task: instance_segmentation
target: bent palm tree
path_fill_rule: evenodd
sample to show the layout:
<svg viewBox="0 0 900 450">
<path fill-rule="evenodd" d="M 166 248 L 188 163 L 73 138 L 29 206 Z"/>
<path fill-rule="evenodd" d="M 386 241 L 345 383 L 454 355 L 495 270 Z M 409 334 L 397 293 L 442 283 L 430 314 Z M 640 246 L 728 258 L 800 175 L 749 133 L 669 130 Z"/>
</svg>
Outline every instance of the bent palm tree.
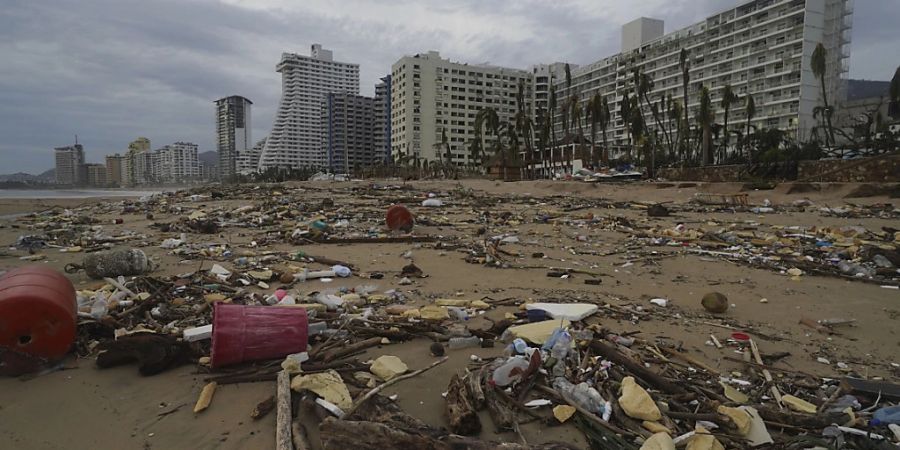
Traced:
<svg viewBox="0 0 900 450">
<path fill-rule="evenodd" d="M 752 163 L 752 155 L 750 151 L 751 122 L 756 113 L 756 108 L 754 98 L 749 92 L 745 98 L 746 129 L 745 138 L 746 153 L 748 163 Z"/>
<path fill-rule="evenodd" d="M 608 101 L 606 97 L 603 97 L 599 108 L 599 125 L 600 125 L 603 138 L 604 146 L 601 157 L 603 164 L 607 165 L 609 161 L 609 148 L 607 140 L 607 129 L 611 120 L 610 110 Z"/>
<path fill-rule="evenodd" d="M 690 125 L 689 127 L 689 117 L 688 86 L 690 81 L 688 51 L 682 47 L 679 58 L 679 63 L 682 73 L 683 101 L 683 111 L 684 115 L 683 122 L 683 128 L 682 137 L 683 141 L 680 145 L 682 153 L 685 152 L 688 146 Z"/>
<path fill-rule="evenodd" d="M 733 91 L 731 85 L 726 84 L 723 88 L 720 106 L 724 109 L 724 122 L 723 129 L 724 139 L 722 144 L 721 155 L 719 162 L 721 163 L 725 158 L 729 141 L 728 123 L 729 121 L 729 113 L 732 103 L 738 100 L 737 96 Z"/>
<path fill-rule="evenodd" d="M 714 114 L 710 97 L 709 90 L 706 86 L 702 86 L 701 91 L 699 110 L 697 116 L 697 121 L 702 130 L 702 142 L 701 165 L 707 165 L 712 162 L 711 145 L 711 129 L 714 118 Z"/>
<path fill-rule="evenodd" d="M 826 145 L 835 145 L 834 133 L 831 120 L 832 111 L 828 102 L 825 79 L 826 69 L 827 51 L 822 43 L 818 43 L 811 57 L 811 68 L 814 74 L 820 81 L 823 102 L 824 104 L 824 115 L 827 126 Z"/>
</svg>

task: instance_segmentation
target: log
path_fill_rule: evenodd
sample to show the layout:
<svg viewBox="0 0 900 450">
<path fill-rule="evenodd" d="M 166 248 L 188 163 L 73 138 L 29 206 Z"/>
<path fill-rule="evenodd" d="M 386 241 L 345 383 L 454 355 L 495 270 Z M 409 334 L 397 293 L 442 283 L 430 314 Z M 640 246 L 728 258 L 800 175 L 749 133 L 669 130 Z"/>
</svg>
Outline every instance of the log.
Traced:
<svg viewBox="0 0 900 450">
<path fill-rule="evenodd" d="M 275 408 L 276 405 L 275 396 L 271 396 L 257 404 L 251 413 L 250 416 L 253 420 L 257 420 L 264 417 Z"/>
<path fill-rule="evenodd" d="M 442 364 L 447 361 L 450 357 L 444 357 L 437 361 L 436 361 L 427 367 L 394 378 L 374 388 L 370 391 L 354 402 L 353 406 L 349 410 L 344 413 L 344 417 L 348 418 L 364 403 L 370 398 L 385 388 L 398 382 L 406 379 L 414 377 L 423 373 L 438 365 Z"/>
<path fill-rule="evenodd" d="M 420 450 L 456 450 L 460 449 L 473 450 L 574 450 L 578 447 L 563 443 L 549 443 L 531 446 L 513 443 L 498 443 L 460 436 L 448 435 L 434 437 L 412 431 L 394 427 L 389 424 L 367 421 L 350 421 L 327 417 L 320 426 L 323 450 L 344 450 L 348 449 L 359 450 L 413 449 Z"/>
<path fill-rule="evenodd" d="M 478 369 L 480 370 L 470 372 L 465 376 L 464 380 L 467 390 L 467 392 L 472 404 L 476 411 L 482 410 L 485 406 L 486 400 L 483 388 L 483 382 L 484 374 L 483 369 Z"/>
<path fill-rule="evenodd" d="M 490 385 L 485 389 L 486 403 L 492 420 L 495 426 L 498 431 L 505 431 L 514 430 L 514 427 L 517 426 L 518 420 L 517 412 L 506 404 L 505 400 L 500 395 L 497 391 L 498 387 Z"/>
<path fill-rule="evenodd" d="M 466 388 L 462 379 L 455 373 L 450 381 L 446 398 L 446 411 L 449 419 L 450 429 L 453 433 L 461 435 L 475 435 L 479 433 L 481 429 L 481 424 L 477 414 L 468 397 Z"/>
<path fill-rule="evenodd" d="M 306 432 L 303 426 L 298 419 L 292 422 L 292 440 L 295 450 L 310 450 L 313 448 L 307 438 Z"/>
<path fill-rule="evenodd" d="M 277 384 L 277 406 L 276 429 L 276 450 L 293 450 L 293 444 L 291 436 L 291 401 L 290 374 L 286 371 L 282 370 L 278 375 Z"/>
<path fill-rule="evenodd" d="M 327 363 L 334 360 L 381 344 L 382 338 L 380 337 L 374 337 L 349 345 L 343 346 L 327 351 L 321 355 L 322 361 Z"/>
<path fill-rule="evenodd" d="M 590 345 L 591 349 L 601 356 L 623 366 L 632 374 L 661 390 L 670 394 L 683 394 L 687 391 L 681 386 L 668 380 L 646 368 L 641 364 L 624 355 L 612 346 L 598 340 L 593 340 Z"/>
</svg>

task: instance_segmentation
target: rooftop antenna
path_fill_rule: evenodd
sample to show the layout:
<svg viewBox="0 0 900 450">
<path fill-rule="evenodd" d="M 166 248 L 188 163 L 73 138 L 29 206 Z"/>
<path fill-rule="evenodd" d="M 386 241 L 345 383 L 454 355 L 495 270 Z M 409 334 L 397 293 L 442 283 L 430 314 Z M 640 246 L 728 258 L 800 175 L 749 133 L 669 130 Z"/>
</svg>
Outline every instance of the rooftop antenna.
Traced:
<svg viewBox="0 0 900 450">
<path fill-rule="evenodd" d="M 76 133 L 75 136 L 75 145 L 78 145 L 78 137 Z"/>
</svg>

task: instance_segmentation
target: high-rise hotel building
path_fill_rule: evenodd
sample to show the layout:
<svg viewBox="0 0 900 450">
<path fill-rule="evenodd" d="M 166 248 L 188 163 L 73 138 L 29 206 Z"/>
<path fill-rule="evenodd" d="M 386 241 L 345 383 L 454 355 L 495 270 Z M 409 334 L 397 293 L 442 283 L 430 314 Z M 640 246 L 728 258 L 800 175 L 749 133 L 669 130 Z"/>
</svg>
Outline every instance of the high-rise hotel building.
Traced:
<svg viewBox="0 0 900 450">
<path fill-rule="evenodd" d="M 267 139 L 260 157 L 260 170 L 277 167 L 313 167 L 322 168 L 326 166 L 327 158 L 322 146 L 322 114 L 321 109 L 326 93 L 340 93 L 359 94 L 359 65 L 334 61 L 331 50 L 323 49 L 321 45 L 313 44 L 310 56 L 284 52 L 276 70 L 282 74 L 282 95 L 272 130 Z"/>
<path fill-rule="evenodd" d="M 756 113 L 750 123 L 757 128 L 775 128 L 787 131 L 798 140 L 807 140 L 817 122 L 813 112 L 816 107 L 822 105 L 820 80 L 813 74 L 810 61 L 817 44 L 822 43 L 827 51 L 825 82 L 831 104 L 842 99 L 848 67 L 852 6 L 852 0 L 753 0 L 712 15 L 697 24 L 664 35 L 662 21 L 642 18 L 623 26 L 622 52 L 572 70 L 573 90 L 585 104 L 598 91 L 608 99 L 613 118 L 608 134 L 611 146 L 623 149 L 631 145 L 624 124 L 618 113 L 619 102 L 626 92 L 633 96 L 633 73 L 636 68 L 651 77 L 655 84 L 649 98 L 655 102 L 665 95 L 684 103 L 680 62 L 681 49 L 687 49 L 689 64 L 688 108 L 692 124 L 698 107 L 701 87 L 709 88 L 718 123 L 722 123 L 725 113 L 719 106 L 723 86 L 728 85 L 742 98 L 751 93 L 756 103 Z M 733 124 L 745 124 L 743 102 L 739 101 L 731 110 L 728 121 Z M 569 95 L 563 79 L 556 78 L 555 89 L 560 100 Z M 653 121 L 648 119 L 648 128 L 655 128 Z"/>
<path fill-rule="evenodd" d="M 250 151 L 253 145 L 251 138 L 251 101 L 244 97 L 236 95 L 215 100 L 218 165 L 220 179 L 225 180 L 235 176 L 239 172 L 237 162 L 241 154 Z"/>
<path fill-rule="evenodd" d="M 532 75 L 529 71 L 485 65 L 474 65 L 456 62 L 441 58 L 437 51 L 403 57 L 393 64 L 391 76 L 391 126 L 390 133 L 392 160 L 396 161 L 401 157 L 418 158 L 420 162 L 440 161 L 448 150 L 442 149 L 438 152 L 445 131 L 453 162 L 457 165 L 470 164 L 469 142 L 475 138 L 474 123 L 479 110 L 489 106 L 496 110 L 501 122 L 511 121 L 516 112 L 516 97 L 519 83 L 524 83 L 527 108 L 531 111 L 532 93 Z"/>
</svg>

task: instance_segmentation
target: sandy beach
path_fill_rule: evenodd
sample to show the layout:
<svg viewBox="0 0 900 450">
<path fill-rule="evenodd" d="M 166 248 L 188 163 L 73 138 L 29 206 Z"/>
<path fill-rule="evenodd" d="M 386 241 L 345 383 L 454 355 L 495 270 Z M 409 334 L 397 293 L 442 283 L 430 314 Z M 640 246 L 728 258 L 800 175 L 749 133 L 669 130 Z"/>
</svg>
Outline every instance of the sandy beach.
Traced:
<svg viewBox="0 0 900 450">
<path fill-rule="evenodd" d="M 114 248 L 139 247 L 160 264 L 152 276 L 161 277 L 208 269 L 215 263 L 236 271 L 232 257 L 178 255 L 159 246 L 165 238 L 179 238 L 180 232 L 164 232 L 153 223 L 172 223 L 196 211 L 211 211 L 265 203 L 272 210 L 280 197 L 292 199 L 286 206 L 303 212 L 300 217 L 270 227 L 231 225 L 212 235 L 186 233 L 190 243 L 229 244 L 236 256 L 300 251 L 354 263 L 359 273 L 384 272 L 384 279 L 339 278 L 330 283 L 311 281 L 293 286 L 298 293 L 370 284 L 403 292 L 409 305 L 424 305 L 443 298 L 561 302 L 578 301 L 609 305 L 585 321 L 650 341 L 673 343 L 718 372 L 746 375 L 746 366 L 729 358 L 741 355 L 707 344 L 712 334 L 724 341 L 735 331 L 752 330 L 764 354 L 790 353 L 771 365 L 785 373 L 800 372 L 819 377 L 839 377 L 850 373 L 899 382 L 900 291 L 852 279 L 807 273 L 797 276 L 687 251 L 681 246 L 645 246 L 637 237 L 673 229 L 680 223 L 699 234 L 741 229 L 763 238 L 788 227 L 804 227 L 795 232 L 852 226 L 883 233 L 882 229 L 899 226 L 895 213 L 873 214 L 867 206 L 895 202 L 886 196 L 849 198 L 859 184 L 781 185 L 769 191 L 742 191 L 740 184 L 671 183 L 597 184 L 552 181 L 505 183 L 482 180 L 408 182 L 410 190 L 396 190 L 390 198 L 404 199 L 418 218 L 415 233 L 462 246 L 427 244 L 291 244 L 266 230 L 283 232 L 320 214 L 332 221 L 344 219 L 359 230 L 384 229 L 382 203 L 373 196 L 372 182 L 298 183 L 196 202 L 182 196 L 152 211 L 153 218 L 131 198 L 0 200 L 0 216 L 63 207 L 96 219 L 103 233 L 115 236 L 134 231 L 135 237 Z M 274 447 L 275 413 L 255 422 L 249 415 L 255 404 L 275 393 L 272 381 L 221 385 L 208 411 L 196 415 L 190 411 L 209 374 L 207 367 L 188 365 L 144 378 L 133 365 L 101 370 L 91 357 L 67 359 L 65 369 L 27 379 L 0 377 L 0 449 L 241 449 Z M 396 403 L 409 414 L 435 427 L 447 427 L 443 393 L 452 374 L 462 374 L 474 355 L 487 359 L 501 355 L 504 343 L 495 347 L 448 350 L 449 361 L 429 372 L 385 389 L 384 395 L 398 395 Z M 502 246 L 511 264 L 527 268 L 497 268 L 465 261 L 468 254 L 484 239 L 477 228 L 486 227 L 485 236 L 516 235 L 519 241 Z M 357 358 L 362 361 L 386 354 L 399 356 L 413 371 L 433 363 L 427 338 L 371 348 Z M 550 427 L 537 420 L 520 427 L 529 444 L 560 441 L 587 449 L 585 436 L 570 423 Z M 771 213 L 703 209 L 689 202 L 697 193 L 746 194 L 750 205 L 770 204 L 777 209 Z M 42 233 L 41 219 L 27 216 L 0 219 L 0 241 L 8 248 L 21 235 Z M 725 316 L 712 316 L 701 308 L 700 297 L 713 290 L 726 295 L 731 306 Z M 62 253 L 56 248 L 43 248 L 41 263 L 57 269 L 82 259 L 85 253 Z M 799 323 L 802 318 L 854 320 L 828 336 Z M 600 274 L 601 284 L 584 284 L 585 276 L 549 277 L 547 267 L 572 267 Z M 490 326 L 486 318 L 500 321 L 519 306 L 496 306 L 466 322 L 467 327 Z M 482 439 L 519 443 L 516 432 L 496 432 L 484 411 Z M 5 248 L 0 259 L 0 271 L 24 265 L 25 251 Z M 401 286 L 398 273 L 411 259 L 427 276 Z M 96 288 L 103 284 L 80 273 L 69 276 L 77 290 Z M 664 203 L 673 210 L 669 217 L 647 217 L 648 203 Z M 446 200 L 443 208 L 425 208 L 417 205 L 429 191 Z M 855 218 L 822 213 L 823 207 L 865 210 Z M 612 311 L 637 307 L 650 312 L 630 321 Z M 307 417 L 311 440 L 317 441 L 316 422 Z M 656 308 L 649 299 L 668 298 L 667 308 Z M 269 290 L 252 286 L 247 289 L 266 295 L 279 284 L 274 282 Z M 278 260 L 270 266 L 280 271 L 289 264 Z M 324 199 L 333 199 L 334 207 L 320 208 Z M 808 200 L 808 207 L 793 206 L 797 200 Z M 404 185 L 400 182 L 379 181 L 378 185 Z"/>
</svg>

